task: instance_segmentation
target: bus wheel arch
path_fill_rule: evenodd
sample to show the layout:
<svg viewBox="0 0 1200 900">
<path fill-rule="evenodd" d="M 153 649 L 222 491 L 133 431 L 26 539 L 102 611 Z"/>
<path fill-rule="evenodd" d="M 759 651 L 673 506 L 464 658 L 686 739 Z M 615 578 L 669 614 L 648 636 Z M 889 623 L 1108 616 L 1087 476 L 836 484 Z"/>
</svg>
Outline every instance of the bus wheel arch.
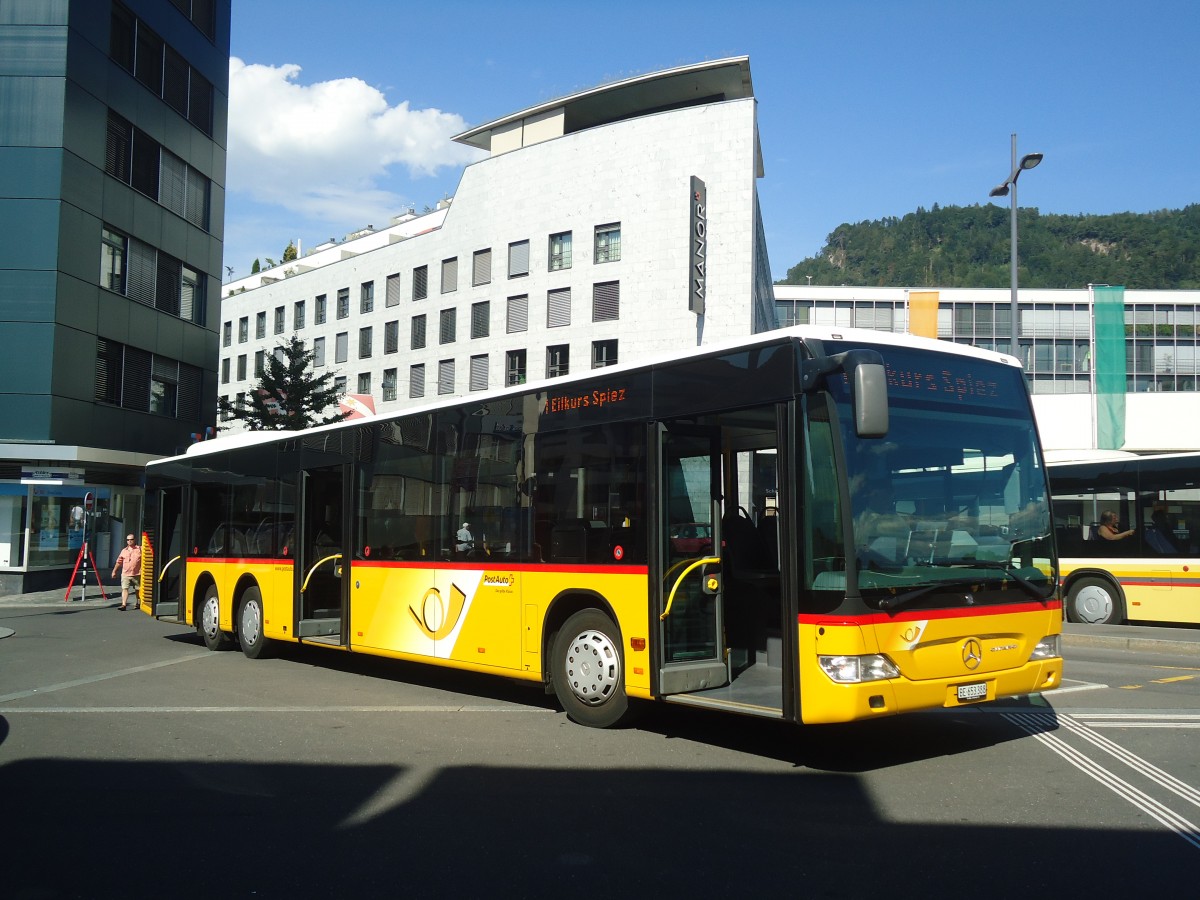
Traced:
<svg viewBox="0 0 1200 900">
<path fill-rule="evenodd" d="M 549 664 L 546 669 L 551 687 L 567 715 L 577 723 L 593 727 L 613 727 L 628 720 L 630 709 L 624 686 L 625 663 L 620 629 L 607 603 L 601 598 L 584 594 L 560 599 L 553 609 L 556 625 L 547 617 L 546 639 L 549 645 Z"/>
<path fill-rule="evenodd" d="M 200 598 L 194 611 L 194 624 L 198 634 L 204 642 L 207 648 L 214 651 L 228 649 L 231 645 L 230 635 L 220 629 L 219 621 L 220 597 L 216 582 L 209 577 L 202 582 L 198 582 L 196 592 Z"/>
<path fill-rule="evenodd" d="M 1119 584 L 1106 573 L 1093 571 L 1085 571 L 1072 576 L 1065 587 L 1064 606 L 1067 622 L 1083 624 L 1122 624 L 1126 618 L 1126 601 Z"/>
<path fill-rule="evenodd" d="M 238 641 L 244 655 L 251 659 L 263 659 L 274 655 L 275 642 L 264 635 L 265 613 L 261 591 L 256 581 L 252 578 L 246 578 L 239 586 L 235 603 L 235 628 Z"/>
</svg>

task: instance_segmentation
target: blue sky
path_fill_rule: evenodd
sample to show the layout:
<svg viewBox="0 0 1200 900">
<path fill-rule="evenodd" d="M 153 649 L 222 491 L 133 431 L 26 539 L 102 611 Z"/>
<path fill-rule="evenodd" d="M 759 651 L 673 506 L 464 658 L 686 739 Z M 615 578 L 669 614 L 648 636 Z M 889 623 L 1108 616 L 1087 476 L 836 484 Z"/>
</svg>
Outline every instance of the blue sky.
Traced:
<svg viewBox="0 0 1200 900">
<path fill-rule="evenodd" d="M 1019 153 L 1041 151 L 1046 160 L 1020 180 L 1019 204 L 1046 213 L 1101 213 L 1179 208 L 1200 199 L 1200 18 L 1193 0 L 954 0 L 920 0 L 608 2 L 347 0 L 334 5 L 306 0 L 233 0 L 225 265 L 245 277 L 254 258 L 279 258 L 290 239 L 306 249 L 412 207 L 420 210 L 453 193 L 472 153 L 447 139 L 457 132 L 534 104 L 622 78 L 704 60 L 749 55 L 766 173 L 758 184 L 774 278 L 819 248 L 840 223 L 903 215 L 921 206 L 987 203 L 989 189 L 1008 177 L 1011 133 L 1017 132 Z"/>
</svg>

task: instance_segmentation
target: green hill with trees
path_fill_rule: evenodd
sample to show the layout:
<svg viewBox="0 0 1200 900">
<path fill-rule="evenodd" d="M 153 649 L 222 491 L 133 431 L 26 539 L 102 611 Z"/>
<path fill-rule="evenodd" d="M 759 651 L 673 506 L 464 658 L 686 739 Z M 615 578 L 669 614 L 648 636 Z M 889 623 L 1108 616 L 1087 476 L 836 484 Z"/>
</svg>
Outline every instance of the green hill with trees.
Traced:
<svg viewBox="0 0 1200 900">
<path fill-rule="evenodd" d="M 830 233 L 819 255 L 792 265 L 781 284 L 812 284 L 907 287 L 912 286 L 1003 288 L 1010 286 L 1010 213 L 1007 205 L 938 206 L 902 216 L 842 225 Z M 1090 283 L 1120 285 L 1130 289 L 1200 289 L 1200 203 L 1179 210 L 1101 215 L 1042 215 L 1035 209 L 1019 209 L 1019 281 L 1023 288 L 1081 288 Z"/>
</svg>

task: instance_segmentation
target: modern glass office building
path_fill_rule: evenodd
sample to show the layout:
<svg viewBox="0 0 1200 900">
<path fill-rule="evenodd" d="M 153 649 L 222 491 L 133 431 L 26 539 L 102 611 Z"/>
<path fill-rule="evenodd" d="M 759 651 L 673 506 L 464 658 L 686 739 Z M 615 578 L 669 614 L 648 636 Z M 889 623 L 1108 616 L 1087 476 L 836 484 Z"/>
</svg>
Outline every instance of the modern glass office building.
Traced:
<svg viewBox="0 0 1200 900">
<path fill-rule="evenodd" d="M 0 593 L 66 585 L 86 535 L 98 566 L 106 568 L 120 543 L 112 538 L 137 528 L 140 473 L 148 459 L 178 451 L 214 421 L 225 171 L 230 0 L 6 0 L 0 4 L 0 233 L 0 327 L 5 351 L 0 354 Z"/>
</svg>

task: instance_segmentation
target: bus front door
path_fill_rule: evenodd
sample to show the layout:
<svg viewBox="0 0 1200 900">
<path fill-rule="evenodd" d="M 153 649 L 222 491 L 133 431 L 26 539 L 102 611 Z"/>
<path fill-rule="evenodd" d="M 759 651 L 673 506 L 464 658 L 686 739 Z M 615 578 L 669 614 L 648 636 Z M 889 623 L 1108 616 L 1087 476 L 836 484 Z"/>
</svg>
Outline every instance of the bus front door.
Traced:
<svg viewBox="0 0 1200 900">
<path fill-rule="evenodd" d="M 186 552 L 183 543 L 183 508 L 184 490 L 181 486 L 159 490 L 157 500 L 158 510 L 152 521 L 156 532 L 150 536 L 153 555 L 151 570 L 153 585 L 142 585 L 141 596 L 149 614 L 158 617 L 179 617 L 187 605 L 181 602 L 185 583 Z"/>
<path fill-rule="evenodd" d="M 346 498 L 347 474 L 344 465 L 305 470 L 302 479 L 302 498 L 301 537 L 296 570 L 298 603 L 297 637 L 315 642 L 342 646 L 346 643 L 343 628 L 346 607 L 347 583 L 350 573 L 347 543 Z"/>
<path fill-rule="evenodd" d="M 725 657 L 720 560 L 721 536 L 721 454 L 719 429 L 673 423 L 658 424 L 658 525 L 659 592 L 658 603 L 660 660 L 659 687 L 663 695 L 717 688 L 729 680 Z"/>
</svg>

